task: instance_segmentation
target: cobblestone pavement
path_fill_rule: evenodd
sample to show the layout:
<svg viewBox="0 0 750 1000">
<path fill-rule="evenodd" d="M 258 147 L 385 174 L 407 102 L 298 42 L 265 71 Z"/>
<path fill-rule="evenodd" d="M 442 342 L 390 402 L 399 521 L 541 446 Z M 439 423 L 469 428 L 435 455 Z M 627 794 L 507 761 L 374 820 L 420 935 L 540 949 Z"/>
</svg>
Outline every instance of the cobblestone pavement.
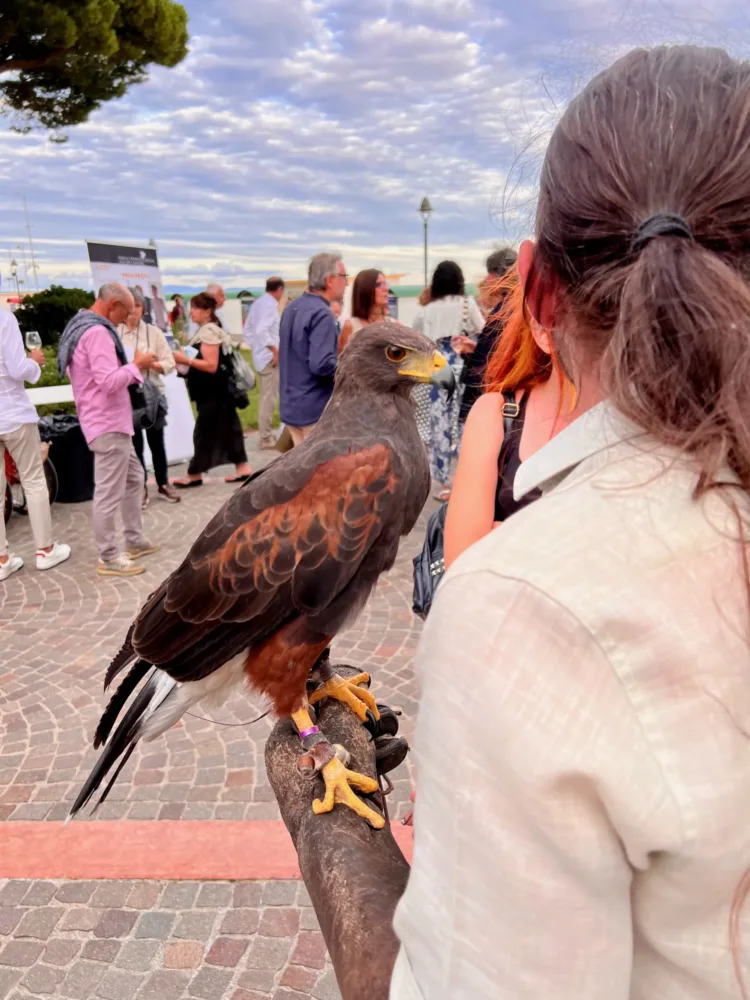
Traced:
<svg viewBox="0 0 750 1000">
<path fill-rule="evenodd" d="M 110 882 L 0 881 L 0 1000 L 28 1000 L 33 997 L 110 1000 L 267 1000 L 305 1000 L 341 1000 L 313 910 L 303 885 L 297 882 Z"/>
<path fill-rule="evenodd" d="M 89 740 L 105 702 L 101 687 L 106 668 L 139 606 L 164 575 L 178 565 L 191 542 L 234 487 L 219 481 L 187 493 L 180 505 L 168 505 L 155 496 L 144 516 L 146 536 L 162 544 L 162 551 L 146 561 L 147 573 L 127 581 L 97 577 L 89 504 L 53 506 L 55 536 L 72 544 L 73 556 L 65 565 L 41 574 L 28 566 L 0 586 L 0 820 L 61 820 L 96 757 Z M 102 820 L 137 819 L 276 819 L 279 815 L 264 769 L 263 745 L 271 724 L 268 720 L 248 725 L 267 706 L 249 693 L 239 693 L 209 720 L 192 717 L 155 742 L 139 748 L 96 817 Z M 403 544 L 396 567 L 381 582 L 356 625 L 336 639 L 333 658 L 371 670 L 375 695 L 403 711 L 402 733 L 410 737 L 417 693 L 411 664 L 421 625 L 411 613 L 411 559 L 423 539 L 423 521 Z M 28 557 L 33 549 L 27 519 L 14 515 L 8 525 L 10 549 Z M 406 808 L 411 787 L 408 762 L 392 775 L 396 789 L 390 801 L 392 815 L 400 817 Z M 257 468 L 269 453 L 250 452 L 251 463 Z"/>
</svg>

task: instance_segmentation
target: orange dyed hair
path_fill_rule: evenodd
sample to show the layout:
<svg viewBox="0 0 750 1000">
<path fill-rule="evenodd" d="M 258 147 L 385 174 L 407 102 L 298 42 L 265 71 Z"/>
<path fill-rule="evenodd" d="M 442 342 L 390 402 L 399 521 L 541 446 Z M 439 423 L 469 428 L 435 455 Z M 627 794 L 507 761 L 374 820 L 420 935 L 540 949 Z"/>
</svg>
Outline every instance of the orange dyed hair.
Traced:
<svg viewBox="0 0 750 1000">
<path fill-rule="evenodd" d="M 488 283 L 483 290 L 483 297 L 502 300 L 502 307 L 493 319 L 503 330 L 489 359 L 485 373 L 484 386 L 486 392 L 499 392 L 519 389 L 528 390 L 546 381 L 553 372 L 553 359 L 538 346 L 531 331 L 529 315 L 525 304 L 523 288 L 519 279 L 517 268 L 513 266 L 502 276 Z"/>
</svg>

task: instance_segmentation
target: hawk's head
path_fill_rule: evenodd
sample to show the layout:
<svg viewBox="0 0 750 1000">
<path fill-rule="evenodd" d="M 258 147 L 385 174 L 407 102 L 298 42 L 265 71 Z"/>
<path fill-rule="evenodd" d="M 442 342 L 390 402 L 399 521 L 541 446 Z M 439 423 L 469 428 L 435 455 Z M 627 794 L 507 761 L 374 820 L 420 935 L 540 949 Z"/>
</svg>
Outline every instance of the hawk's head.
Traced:
<svg viewBox="0 0 750 1000">
<path fill-rule="evenodd" d="M 415 384 L 424 383 L 435 384 L 452 392 L 455 388 L 455 378 L 445 359 L 430 340 L 416 331 L 401 324 L 380 322 L 366 326 L 354 335 L 340 357 L 337 370 L 337 382 L 351 380 L 384 392 L 408 392 Z"/>
</svg>

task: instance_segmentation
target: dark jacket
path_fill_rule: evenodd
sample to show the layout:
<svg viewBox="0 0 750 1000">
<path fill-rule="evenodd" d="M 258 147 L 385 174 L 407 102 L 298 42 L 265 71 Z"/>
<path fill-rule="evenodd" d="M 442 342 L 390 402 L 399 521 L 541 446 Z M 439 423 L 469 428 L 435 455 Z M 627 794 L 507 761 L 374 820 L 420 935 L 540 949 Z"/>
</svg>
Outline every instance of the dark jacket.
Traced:
<svg viewBox="0 0 750 1000">
<path fill-rule="evenodd" d="M 488 361 L 494 350 L 502 331 L 502 327 L 496 316 L 502 305 L 502 301 L 492 311 L 483 329 L 478 338 L 476 348 L 472 354 L 464 356 L 464 366 L 461 373 L 461 381 L 464 386 L 464 390 L 459 413 L 459 420 L 465 421 L 472 406 L 483 393 L 483 381 Z"/>
<path fill-rule="evenodd" d="M 282 314 L 280 325 L 279 366 L 280 388 L 280 416 L 283 423 L 296 427 L 308 426 L 318 421 L 332 393 L 337 359 L 338 329 L 336 321 L 327 301 L 319 295 L 307 292 L 291 303 Z"/>
</svg>

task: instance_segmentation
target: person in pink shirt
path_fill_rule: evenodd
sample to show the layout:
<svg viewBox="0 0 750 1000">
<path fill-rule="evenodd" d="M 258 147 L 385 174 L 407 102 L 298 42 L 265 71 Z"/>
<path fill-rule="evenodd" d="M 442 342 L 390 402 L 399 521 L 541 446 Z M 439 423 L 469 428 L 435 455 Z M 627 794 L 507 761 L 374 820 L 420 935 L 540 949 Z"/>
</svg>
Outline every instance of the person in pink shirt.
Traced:
<svg viewBox="0 0 750 1000">
<path fill-rule="evenodd" d="M 135 560 L 160 550 L 143 539 L 141 502 L 143 487 L 143 471 L 132 444 L 133 414 L 129 387 L 141 383 L 144 371 L 154 368 L 157 362 L 155 353 L 137 351 L 132 362 L 128 362 L 116 328 L 134 307 L 133 295 L 123 285 L 111 283 L 103 285 L 91 309 L 79 311 L 68 324 L 61 338 L 58 353 L 58 371 L 69 374 L 82 431 L 94 456 L 95 491 L 93 505 L 93 527 L 99 553 L 98 574 L 113 576 L 135 576 L 145 571 Z M 121 551 L 116 538 L 116 517 L 119 510 L 124 525 L 125 549 Z"/>
</svg>

